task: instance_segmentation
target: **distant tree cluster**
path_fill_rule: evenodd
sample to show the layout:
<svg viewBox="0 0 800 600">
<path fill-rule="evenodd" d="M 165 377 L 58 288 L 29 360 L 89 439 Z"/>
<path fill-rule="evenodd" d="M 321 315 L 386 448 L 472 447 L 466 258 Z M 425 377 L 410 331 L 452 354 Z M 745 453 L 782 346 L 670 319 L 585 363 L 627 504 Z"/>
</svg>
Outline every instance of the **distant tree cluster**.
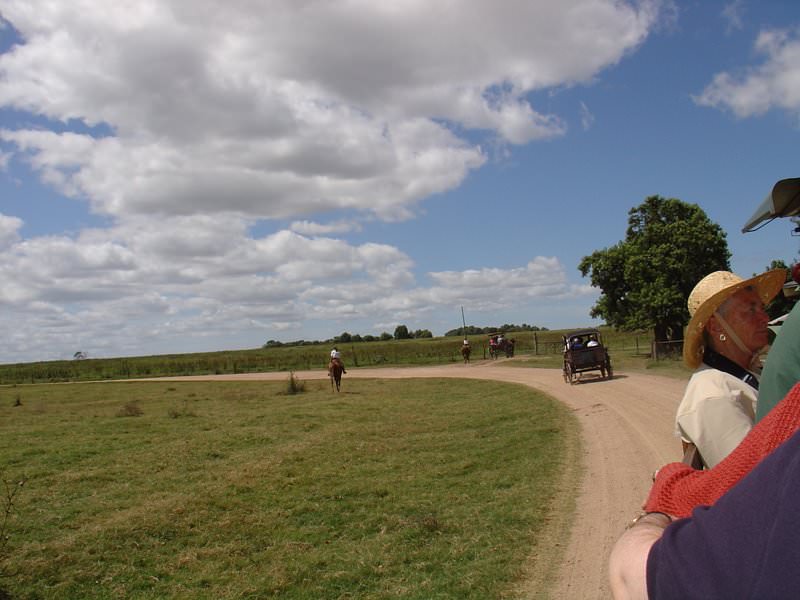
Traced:
<svg viewBox="0 0 800 600">
<path fill-rule="evenodd" d="M 458 336 L 471 335 L 486 334 L 498 332 L 527 331 L 548 331 L 548 328 L 523 323 L 522 325 L 508 324 L 504 324 L 501 326 L 478 327 L 470 325 L 465 328 L 463 327 L 447 331 L 444 336 Z"/>
<path fill-rule="evenodd" d="M 433 336 L 429 329 L 419 329 L 412 332 L 408 330 L 407 325 L 398 325 L 395 330 L 394 335 L 394 339 L 409 339 L 432 338 Z"/>
<path fill-rule="evenodd" d="M 282 342 L 275 340 L 268 340 L 263 346 L 263 348 L 286 347 L 297 346 L 316 345 L 322 342 L 318 341 L 300 340 L 286 342 Z"/>
<path fill-rule="evenodd" d="M 346 331 L 339 335 L 329 339 L 321 341 L 312 341 L 300 340 L 288 342 L 282 342 L 275 340 L 268 340 L 263 346 L 263 348 L 288 347 L 295 346 L 314 345 L 323 343 L 328 344 L 345 344 L 365 342 L 386 341 L 390 340 L 432 338 L 433 334 L 429 329 L 418 329 L 414 331 L 410 331 L 406 325 L 398 325 L 393 335 L 388 332 L 383 332 L 379 335 L 368 335 L 352 334 Z"/>
</svg>

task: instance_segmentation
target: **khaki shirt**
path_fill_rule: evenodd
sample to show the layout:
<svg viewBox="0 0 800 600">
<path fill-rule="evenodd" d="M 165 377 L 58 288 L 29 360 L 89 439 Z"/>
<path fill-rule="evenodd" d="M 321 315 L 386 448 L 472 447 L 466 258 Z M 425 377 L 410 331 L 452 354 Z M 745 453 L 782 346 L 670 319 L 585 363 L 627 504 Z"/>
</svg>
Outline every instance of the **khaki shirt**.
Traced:
<svg viewBox="0 0 800 600">
<path fill-rule="evenodd" d="M 695 443 L 707 467 L 711 468 L 725 458 L 742 440 L 753 426 L 759 392 L 743 381 L 729 374 L 702 364 L 692 376 L 677 411 L 676 420 L 676 433 L 683 441 Z"/>
</svg>

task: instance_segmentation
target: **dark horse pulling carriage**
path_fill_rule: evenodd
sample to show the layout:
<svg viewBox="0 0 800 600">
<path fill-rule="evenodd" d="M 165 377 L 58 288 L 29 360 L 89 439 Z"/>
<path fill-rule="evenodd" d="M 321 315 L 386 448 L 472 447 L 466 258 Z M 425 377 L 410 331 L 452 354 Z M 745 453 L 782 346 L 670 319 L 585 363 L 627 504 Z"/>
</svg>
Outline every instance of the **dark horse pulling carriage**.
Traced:
<svg viewBox="0 0 800 600">
<path fill-rule="evenodd" d="M 563 336 L 564 348 L 563 374 L 565 382 L 572 384 L 576 382 L 580 374 L 587 371 L 599 370 L 603 379 L 610 379 L 613 375 L 610 358 L 606 348 L 603 344 L 600 332 L 596 329 L 587 329 L 573 332 Z"/>
<path fill-rule="evenodd" d="M 508 358 L 514 357 L 514 352 L 515 340 L 506 338 L 500 333 L 489 334 L 489 352 L 491 358 L 496 359 L 500 354 L 504 354 Z"/>
</svg>

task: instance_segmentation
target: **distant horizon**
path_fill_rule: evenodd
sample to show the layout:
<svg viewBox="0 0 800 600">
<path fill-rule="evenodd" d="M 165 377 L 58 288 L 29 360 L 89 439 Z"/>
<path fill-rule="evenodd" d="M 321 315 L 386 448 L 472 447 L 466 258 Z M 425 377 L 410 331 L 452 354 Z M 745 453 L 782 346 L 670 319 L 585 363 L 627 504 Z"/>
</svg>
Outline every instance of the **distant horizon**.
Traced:
<svg viewBox="0 0 800 600">
<path fill-rule="evenodd" d="M 342 345 L 378 342 L 399 341 L 415 341 L 434 340 L 449 337 L 457 337 L 462 334 L 453 334 L 449 336 L 443 334 L 434 335 L 430 338 L 417 338 L 395 339 L 393 335 L 390 339 L 384 340 L 375 339 L 343 342 L 332 339 L 298 339 L 285 342 L 279 341 L 279 345 L 268 347 L 267 343 L 271 340 L 266 340 L 262 345 L 243 348 L 229 348 L 188 352 L 175 352 L 110 356 L 94 356 L 90 352 L 78 350 L 71 357 L 46 360 L 22 361 L 0 362 L 0 366 L 46 362 L 66 362 L 86 360 L 108 360 L 132 358 L 138 358 L 159 357 L 175 355 L 210 354 L 229 352 L 242 352 L 285 347 L 294 347 L 298 345 L 314 345 L 337 344 Z M 559 334 L 561 332 L 568 332 L 589 329 L 610 328 L 618 331 L 605 323 L 600 325 L 580 326 L 553 329 L 543 328 L 536 330 L 528 330 L 508 329 L 504 331 L 520 333 L 535 333 L 539 332 Z M 371 335 L 376 338 L 383 334 L 392 332 L 381 332 L 381 334 L 357 334 L 363 337 Z M 469 336 L 486 335 L 486 333 L 468 333 Z M 482 329 L 489 329 L 489 326 L 471 326 Z M 85 355 L 79 359 L 74 356 L 79 353 Z M 357 335 L 355 332 L 350 335 Z M 497 328 L 498 333 L 501 328 Z"/>
</svg>

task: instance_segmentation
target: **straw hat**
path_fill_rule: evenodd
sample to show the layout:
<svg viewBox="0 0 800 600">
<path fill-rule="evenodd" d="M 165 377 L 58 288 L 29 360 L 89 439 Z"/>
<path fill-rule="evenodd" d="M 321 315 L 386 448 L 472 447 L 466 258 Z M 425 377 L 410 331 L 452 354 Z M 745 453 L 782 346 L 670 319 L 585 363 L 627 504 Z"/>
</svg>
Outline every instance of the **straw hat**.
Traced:
<svg viewBox="0 0 800 600">
<path fill-rule="evenodd" d="M 710 317 L 728 298 L 743 288 L 752 287 L 765 305 L 772 300 L 781 290 L 786 278 L 786 269 L 775 269 L 746 280 L 733 273 L 726 271 L 716 271 L 703 278 L 690 293 L 687 303 L 688 310 L 691 318 L 684 337 L 683 356 L 685 364 L 692 369 L 698 368 L 702 360 L 704 350 L 703 343 L 703 331 Z"/>
</svg>

